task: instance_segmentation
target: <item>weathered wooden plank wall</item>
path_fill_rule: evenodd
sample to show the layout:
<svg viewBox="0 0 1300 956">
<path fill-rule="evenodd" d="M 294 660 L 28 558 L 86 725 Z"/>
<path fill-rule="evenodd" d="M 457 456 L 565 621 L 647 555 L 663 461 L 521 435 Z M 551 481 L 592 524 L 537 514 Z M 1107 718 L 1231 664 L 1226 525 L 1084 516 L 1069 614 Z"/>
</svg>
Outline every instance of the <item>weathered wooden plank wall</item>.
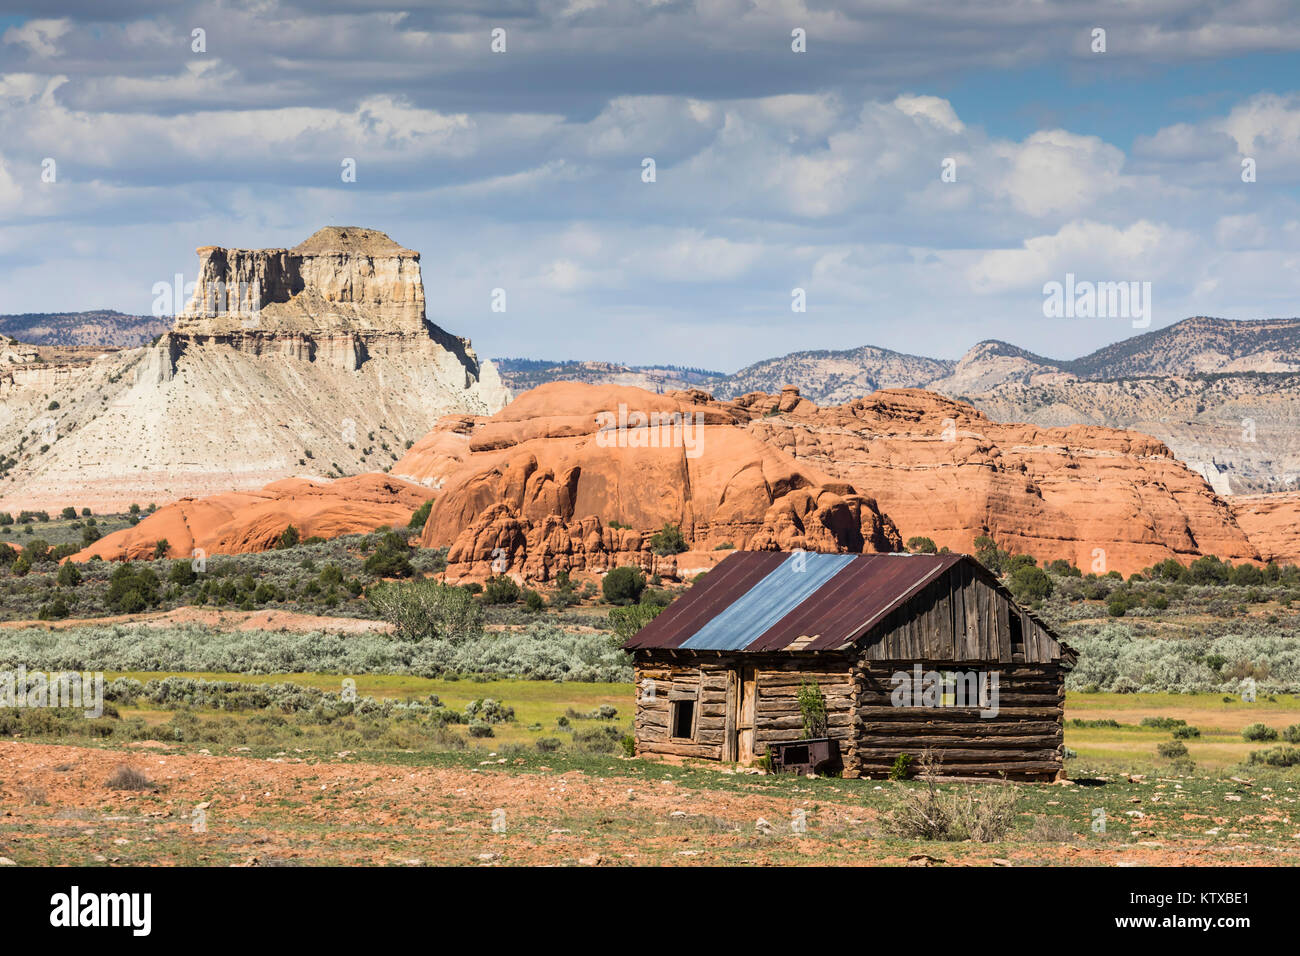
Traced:
<svg viewBox="0 0 1300 956">
<path fill-rule="evenodd" d="M 1064 699 L 1064 673 L 1060 664 L 1005 665 L 993 661 L 973 670 L 983 674 L 998 671 L 997 714 L 985 717 L 978 706 L 895 706 L 893 674 L 901 672 L 911 675 L 915 661 L 884 662 L 863 660 L 854 668 L 853 679 L 857 694 L 853 731 L 855 762 L 845 770 L 868 776 L 886 776 L 901 752 L 916 758 L 928 747 L 941 762 L 944 775 L 971 776 L 1006 774 L 1017 778 L 1054 778 L 1063 764 Z"/>
</svg>

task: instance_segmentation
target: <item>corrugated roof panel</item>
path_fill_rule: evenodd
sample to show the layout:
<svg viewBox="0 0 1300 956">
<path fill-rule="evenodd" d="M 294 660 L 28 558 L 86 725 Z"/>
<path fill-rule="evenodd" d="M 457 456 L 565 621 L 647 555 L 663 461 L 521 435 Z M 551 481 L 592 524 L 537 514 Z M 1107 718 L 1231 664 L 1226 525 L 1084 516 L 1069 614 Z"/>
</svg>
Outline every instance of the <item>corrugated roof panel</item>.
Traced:
<svg viewBox="0 0 1300 956">
<path fill-rule="evenodd" d="M 1012 598 L 989 572 L 965 555 L 954 554 L 928 555 L 871 554 L 863 555 L 831 555 L 803 552 L 734 552 L 625 644 L 628 649 L 670 649 L 761 652 L 841 650 L 858 641 L 882 620 L 956 565 L 965 561 L 985 583 Z M 1058 642 L 1059 638 L 1030 612 L 1023 612 Z M 1072 659 L 1073 653 L 1061 642 L 1061 655 Z M 802 561 L 804 572 L 793 570 Z"/>
<path fill-rule="evenodd" d="M 691 650 L 738 650 L 746 648 L 775 624 L 810 598 L 840 571 L 856 559 L 854 555 L 802 552 L 789 555 L 780 565 L 749 590 L 701 627 L 679 646 Z"/>
<path fill-rule="evenodd" d="M 956 556 L 866 554 L 856 557 L 822 588 L 745 648 L 751 651 L 772 651 L 785 649 L 797 641 L 803 650 L 826 650 L 841 647 L 862 634 L 870 624 L 909 598 L 917 586 L 929 582 L 960 559 Z"/>
<path fill-rule="evenodd" d="M 689 589 L 657 617 L 643 628 L 625 645 L 628 649 L 643 648 L 677 648 L 710 620 L 736 600 L 750 590 L 787 559 L 789 555 L 778 552 L 741 552 L 732 553 L 707 574 L 704 579 Z"/>
<path fill-rule="evenodd" d="M 963 559 L 960 555 L 910 555 L 900 560 L 882 555 L 886 560 L 873 568 L 867 568 L 856 589 L 838 602 L 834 610 L 834 620 L 826 624 L 822 635 L 808 646 L 808 650 L 829 650 L 842 648 L 859 638 L 893 611 L 907 603 L 922 589 Z"/>
</svg>

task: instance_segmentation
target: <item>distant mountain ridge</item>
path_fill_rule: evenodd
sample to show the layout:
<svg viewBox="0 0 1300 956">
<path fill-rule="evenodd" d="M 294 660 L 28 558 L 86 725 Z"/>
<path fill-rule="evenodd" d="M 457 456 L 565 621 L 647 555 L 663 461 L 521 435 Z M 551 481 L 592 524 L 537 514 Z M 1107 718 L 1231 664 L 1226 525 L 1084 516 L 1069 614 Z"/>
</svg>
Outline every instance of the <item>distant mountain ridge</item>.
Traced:
<svg viewBox="0 0 1300 956">
<path fill-rule="evenodd" d="M 519 358 L 492 358 L 502 381 L 515 395 L 552 381 L 574 381 L 593 384 L 614 384 L 634 386 L 657 392 L 667 392 L 696 388 L 710 389 L 726 378 L 724 373 L 697 368 L 672 365 L 630 366 L 612 362 L 568 360 L 555 361 Z"/>
<path fill-rule="evenodd" d="M 1233 320 L 1198 316 L 1117 342 L 1075 359 L 1052 359 L 1000 340 L 981 340 L 956 361 L 909 354 L 873 346 L 839 350 L 803 350 L 757 362 L 730 375 L 707 373 L 688 378 L 598 362 L 552 362 L 512 375 L 503 368 L 503 376 L 516 392 L 557 380 L 633 385 L 661 391 L 693 387 L 705 389 L 721 399 L 734 399 L 752 392 L 777 393 L 786 385 L 796 386 L 804 397 L 823 405 L 845 403 L 887 388 L 920 388 L 968 401 L 997 420 L 1053 426 L 1092 425 L 1139 430 L 1160 439 L 1222 494 L 1293 490 L 1300 486 L 1300 327 L 1300 318 Z"/>
<path fill-rule="evenodd" d="M 984 375 L 986 387 L 1040 375 L 1062 374 L 1089 381 L 1168 376 L 1196 377 L 1210 374 L 1271 373 L 1300 373 L 1300 318 L 1245 320 L 1192 317 L 1162 329 L 1134 336 L 1075 359 L 1051 359 L 998 339 L 978 342 L 957 362 L 904 354 L 869 346 L 843 350 L 801 351 L 755 363 L 718 382 L 718 393 L 730 397 L 750 391 L 772 391 L 788 383 L 800 387 L 801 393 L 818 402 L 844 400 L 831 394 L 852 381 L 876 387 L 916 387 L 950 391 L 952 386 Z M 987 381 L 993 365 L 1009 369 L 996 381 Z"/>
<path fill-rule="evenodd" d="M 27 343 L 46 346 L 132 348 L 147 344 L 171 328 L 171 318 L 125 314 L 112 310 L 96 310 L 82 312 L 9 314 L 0 316 L 0 334 Z"/>
<path fill-rule="evenodd" d="M 1192 317 L 1162 329 L 1149 332 L 1106 346 L 1074 361 L 1058 363 L 1062 369 L 1083 378 L 1096 380 L 1163 375 L 1193 376 L 1206 373 L 1243 372 L 1300 372 L 1300 318 L 1253 320 L 1228 320 L 1206 317 Z"/>
<path fill-rule="evenodd" d="M 908 354 L 873 346 L 862 346 L 851 350 L 814 350 L 797 352 L 753 364 L 717 382 L 714 387 L 718 397 L 732 398 L 752 392 L 779 392 L 782 386 L 792 384 L 800 388 L 801 393 L 822 404 L 843 403 L 884 388 L 925 388 L 930 383 L 951 374 L 956 362 Z"/>
</svg>

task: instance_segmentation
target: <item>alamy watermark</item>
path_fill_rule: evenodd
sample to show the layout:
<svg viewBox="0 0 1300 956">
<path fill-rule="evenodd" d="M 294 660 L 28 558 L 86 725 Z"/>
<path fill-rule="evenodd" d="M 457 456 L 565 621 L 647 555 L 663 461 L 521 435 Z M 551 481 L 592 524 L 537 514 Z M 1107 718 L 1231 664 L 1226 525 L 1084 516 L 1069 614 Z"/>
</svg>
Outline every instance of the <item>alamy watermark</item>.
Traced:
<svg viewBox="0 0 1300 956">
<path fill-rule="evenodd" d="M 48 674 L 40 671 L 28 671 L 23 665 L 16 670 L 0 672 L 0 708 L 73 708 L 82 709 L 86 718 L 98 718 L 104 714 L 104 676 L 102 672 L 68 672 Z"/>
<path fill-rule="evenodd" d="M 603 448 L 684 448 L 686 458 L 698 458 L 702 452 L 704 417 L 702 413 L 692 413 L 630 410 L 625 403 L 620 403 L 616 411 L 601 411 L 596 416 L 596 445 Z"/>
<path fill-rule="evenodd" d="M 263 305 L 261 284 L 259 280 L 245 281 L 229 284 L 222 280 L 205 283 L 202 296 L 196 296 L 197 282 L 186 283 L 183 274 L 176 273 L 172 282 L 158 282 L 152 286 L 152 314 L 156 317 L 178 315 L 188 310 L 188 314 L 210 318 L 228 314 L 243 316 L 254 322 Z"/>
<path fill-rule="evenodd" d="M 897 671 L 889 678 L 894 687 L 891 693 L 891 704 L 896 707 L 919 708 L 964 707 L 977 707 L 980 711 L 980 717 L 986 719 L 996 717 L 999 712 L 1000 671 L 924 671 L 918 662 L 910 671 Z"/>
<path fill-rule="evenodd" d="M 1131 318 L 1133 328 L 1149 328 L 1152 315 L 1152 283 L 1148 281 L 1116 281 L 1094 282 L 1087 280 L 1077 280 L 1074 273 L 1066 273 L 1065 282 L 1049 281 L 1043 285 L 1043 313 L 1046 318 Z"/>
</svg>

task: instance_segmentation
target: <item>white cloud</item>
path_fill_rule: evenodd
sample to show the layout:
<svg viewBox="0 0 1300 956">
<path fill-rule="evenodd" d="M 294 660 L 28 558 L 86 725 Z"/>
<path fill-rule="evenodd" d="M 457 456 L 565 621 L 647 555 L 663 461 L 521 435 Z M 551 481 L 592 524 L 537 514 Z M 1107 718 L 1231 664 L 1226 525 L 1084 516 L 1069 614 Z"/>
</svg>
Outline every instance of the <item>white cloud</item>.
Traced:
<svg viewBox="0 0 1300 956">
<path fill-rule="evenodd" d="M 23 196 L 23 192 L 9 170 L 4 155 L 0 153 L 0 214 L 20 207 Z"/>
<path fill-rule="evenodd" d="M 56 56 L 60 51 L 58 41 L 72 29 L 72 20 L 65 19 L 33 19 L 5 31 L 2 38 L 4 43 L 23 46 L 37 57 L 48 58 Z"/>
<path fill-rule="evenodd" d="M 1171 267 L 1180 266 L 1179 258 L 1193 243 L 1193 238 L 1164 225 L 1141 220 L 1126 228 L 1087 220 L 1069 222 L 1055 233 L 1028 238 L 1019 249 L 1002 249 L 983 254 L 966 272 L 972 290 L 986 293 L 1033 287 L 1049 280 L 1060 280 L 1068 271 L 1082 278 L 1098 280 L 1149 280 L 1168 274 Z"/>
<path fill-rule="evenodd" d="M 960 133 L 964 131 L 965 127 L 958 117 L 950 102 L 936 96 L 920 96 L 902 95 L 893 100 L 893 105 L 906 115 L 924 117 L 949 132 Z"/>
<path fill-rule="evenodd" d="M 1083 211 L 1103 196 L 1121 186 L 1120 175 L 1125 159 L 1122 151 L 1094 136 L 1081 136 L 1057 129 L 1040 131 L 1031 135 L 1022 143 L 1005 143 L 995 146 L 994 153 L 1010 166 L 999 181 L 997 191 L 1008 197 L 1018 210 L 1036 217 L 1059 213 L 1071 214 Z"/>
<path fill-rule="evenodd" d="M 1218 245 L 1226 250 L 1260 249 L 1267 246 L 1270 238 L 1268 230 L 1258 213 L 1222 216 L 1215 225 L 1214 238 Z"/>
</svg>

